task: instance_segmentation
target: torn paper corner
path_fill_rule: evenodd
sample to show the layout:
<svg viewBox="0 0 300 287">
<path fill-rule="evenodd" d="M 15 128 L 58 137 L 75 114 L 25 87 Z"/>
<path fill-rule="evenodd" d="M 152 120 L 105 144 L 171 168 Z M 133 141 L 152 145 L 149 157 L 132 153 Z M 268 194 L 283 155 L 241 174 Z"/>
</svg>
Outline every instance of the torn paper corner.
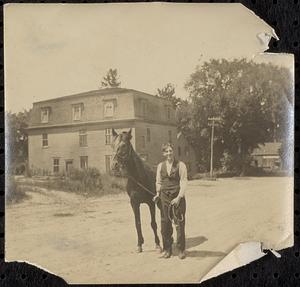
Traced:
<svg viewBox="0 0 300 287">
<path fill-rule="evenodd" d="M 262 250 L 262 244 L 259 242 L 244 242 L 246 243 L 241 243 L 234 248 L 230 253 L 215 266 L 203 277 L 201 278 L 200 283 L 209 279 L 217 276 L 224 273 L 245 265 L 266 255 Z"/>
<path fill-rule="evenodd" d="M 288 235 L 281 240 L 277 240 L 279 241 L 275 244 L 271 244 L 273 245 L 271 247 L 270 244 L 266 243 L 262 243 L 262 249 L 265 250 L 277 250 L 277 251 L 291 247 L 294 245 L 294 242 L 293 229 Z"/>
<path fill-rule="evenodd" d="M 276 39 L 278 42 L 279 38 L 276 34 L 274 29 L 271 29 L 270 32 L 261 32 L 257 34 L 257 38 L 258 38 L 260 43 L 263 47 L 264 51 L 268 50 L 269 48 L 269 43 L 272 37 Z"/>
<path fill-rule="evenodd" d="M 263 51 L 265 51 L 269 49 L 269 43 L 272 37 L 278 41 L 279 39 L 274 29 L 267 23 L 253 12 L 252 10 L 248 9 L 250 13 L 256 17 L 259 21 L 259 22 L 263 23 L 264 27 L 264 30 L 256 35 L 259 40 L 260 44 L 262 45 Z M 267 30 L 265 29 L 266 27 L 267 29 Z"/>
</svg>

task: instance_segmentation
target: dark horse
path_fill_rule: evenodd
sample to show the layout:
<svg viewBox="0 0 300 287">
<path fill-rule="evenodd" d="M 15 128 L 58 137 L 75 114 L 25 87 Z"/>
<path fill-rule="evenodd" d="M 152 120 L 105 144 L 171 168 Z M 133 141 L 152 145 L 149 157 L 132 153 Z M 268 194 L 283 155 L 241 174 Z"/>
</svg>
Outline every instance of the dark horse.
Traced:
<svg viewBox="0 0 300 287">
<path fill-rule="evenodd" d="M 156 193 L 155 182 L 155 173 L 149 168 L 145 166 L 143 162 L 133 149 L 130 141 L 132 137 L 131 134 L 131 129 L 127 132 L 123 132 L 119 134 L 113 129 L 112 131 L 113 137 L 112 145 L 114 152 L 112 163 L 112 171 L 116 174 L 124 174 L 127 178 L 127 192 L 130 198 L 130 202 L 134 213 L 138 239 L 137 246 L 137 252 L 142 252 L 142 244 L 145 242 L 142 234 L 140 212 L 140 204 L 143 203 L 147 204 L 149 208 L 151 216 L 151 226 L 153 230 L 155 239 L 156 249 L 160 251 L 160 241 L 157 232 L 157 225 L 155 217 L 155 204 L 152 200 Z"/>
</svg>

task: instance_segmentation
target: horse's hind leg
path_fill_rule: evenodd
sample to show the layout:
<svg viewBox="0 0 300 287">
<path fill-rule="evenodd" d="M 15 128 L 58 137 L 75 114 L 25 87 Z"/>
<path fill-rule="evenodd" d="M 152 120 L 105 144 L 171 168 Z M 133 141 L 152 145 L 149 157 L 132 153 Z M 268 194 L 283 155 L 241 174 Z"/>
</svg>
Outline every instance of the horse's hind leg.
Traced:
<svg viewBox="0 0 300 287">
<path fill-rule="evenodd" d="M 131 204 L 134 214 L 135 218 L 135 222 L 137 233 L 138 238 L 137 251 L 138 253 L 142 252 L 142 244 L 144 243 L 144 239 L 142 233 L 141 225 L 140 210 L 140 204 L 136 202 L 133 200 L 131 200 Z"/>
<path fill-rule="evenodd" d="M 151 202 L 151 203 L 148 204 L 150 210 L 151 218 L 151 226 L 153 230 L 155 238 L 156 249 L 159 251 L 161 251 L 160 242 L 160 240 L 157 233 L 157 226 L 155 212 L 155 204 Z"/>
</svg>

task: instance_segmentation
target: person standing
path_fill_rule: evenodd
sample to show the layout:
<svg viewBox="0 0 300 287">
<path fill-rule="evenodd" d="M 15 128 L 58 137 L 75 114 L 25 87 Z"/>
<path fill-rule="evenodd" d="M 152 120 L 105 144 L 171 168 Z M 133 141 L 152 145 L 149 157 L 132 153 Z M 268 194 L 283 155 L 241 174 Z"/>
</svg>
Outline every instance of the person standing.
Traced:
<svg viewBox="0 0 300 287">
<path fill-rule="evenodd" d="M 162 144 L 162 153 L 166 160 L 158 164 L 156 178 L 156 195 L 153 200 L 161 199 L 161 231 L 163 242 L 163 258 L 170 258 L 172 254 L 173 233 L 172 220 L 175 223 L 177 236 L 177 245 L 179 252 L 178 257 L 183 260 L 186 256 L 185 251 L 185 216 L 186 208 L 185 191 L 187 183 L 187 169 L 184 163 L 175 159 L 174 154 L 174 146 L 170 143 Z"/>
</svg>

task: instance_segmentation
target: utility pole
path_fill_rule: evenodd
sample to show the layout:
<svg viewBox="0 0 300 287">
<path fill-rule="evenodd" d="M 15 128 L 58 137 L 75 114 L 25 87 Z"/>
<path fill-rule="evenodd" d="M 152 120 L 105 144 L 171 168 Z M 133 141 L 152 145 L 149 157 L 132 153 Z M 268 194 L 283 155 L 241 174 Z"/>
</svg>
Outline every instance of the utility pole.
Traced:
<svg viewBox="0 0 300 287">
<path fill-rule="evenodd" d="M 209 125 L 208 123 L 208 125 L 212 127 L 211 136 L 211 146 L 210 151 L 211 149 L 210 162 L 210 177 L 213 178 L 213 152 L 214 136 L 214 131 L 215 123 L 221 121 L 221 118 L 219 117 L 212 117 L 208 118 Z"/>
</svg>

